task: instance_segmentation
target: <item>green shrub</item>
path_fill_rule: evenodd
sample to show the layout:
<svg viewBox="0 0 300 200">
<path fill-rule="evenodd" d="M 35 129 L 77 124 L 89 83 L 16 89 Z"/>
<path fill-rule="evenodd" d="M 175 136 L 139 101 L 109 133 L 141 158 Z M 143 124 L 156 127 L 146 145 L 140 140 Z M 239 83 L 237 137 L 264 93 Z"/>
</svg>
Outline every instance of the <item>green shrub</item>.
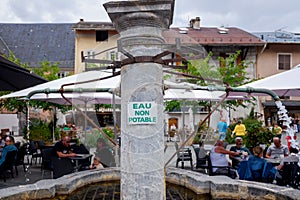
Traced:
<svg viewBox="0 0 300 200">
<path fill-rule="evenodd" d="M 247 119 L 246 119 L 242 122 L 245 124 L 247 132 L 247 134 L 244 141 L 245 145 L 249 148 L 257 146 L 260 144 L 265 144 L 269 146 L 271 144 L 273 137 L 277 134 L 275 134 L 266 127 L 263 127 L 263 122 L 256 119 L 249 118 Z"/>
<path fill-rule="evenodd" d="M 30 132 L 29 137 L 30 140 L 34 140 L 34 141 L 38 140 L 42 140 L 46 142 L 47 141 L 52 141 L 52 130 L 48 123 L 37 119 L 33 119 L 32 121 L 31 119 L 31 123 L 29 127 Z M 24 138 L 28 139 L 27 131 L 25 128 L 25 136 Z"/>
<path fill-rule="evenodd" d="M 266 127 L 263 126 L 263 122 L 255 118 L 251 117 L 248 118 L 241 121 L 246 127 L 247 134 L 246 135 L 243 142 L 247 148 L 252 148 L 259 145 L 259 144 L 263 144 L 270 145 L 272 141 L 272 139 L 276 134 L 271 131 Z M 231 134 L 236 124 L 232 124 L 228 126 L 230 130 L 227 133 L 226 141 L 231 144 L 235 143 L 234 138 L 231 138 Z"/>
<path fill-rule="evenodd" d="M 109 138 L 114 139 L 114 133 L 113 129 L 109 128 L 104 128 L 102 129 L 103 131 Z"/>
</svg>

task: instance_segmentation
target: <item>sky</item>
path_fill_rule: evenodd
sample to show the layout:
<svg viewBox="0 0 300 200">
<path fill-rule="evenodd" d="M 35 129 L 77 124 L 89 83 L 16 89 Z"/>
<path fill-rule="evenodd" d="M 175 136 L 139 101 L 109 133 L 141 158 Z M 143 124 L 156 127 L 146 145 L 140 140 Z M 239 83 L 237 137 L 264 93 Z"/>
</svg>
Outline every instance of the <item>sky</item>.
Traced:
<svg viewBox="0 0 300 200">
<path fill-rule="evenodd" d="M 172 27 L 187 27 L 189 20 L 196 17 L 200 17 L 201 21 L 201 26 L 206 27 L 218 27 L 222 26 L 229 27 L 237 27 L 249 32 L 265 32 L 279 30 L 279 29 L 300 34 L 299 12 L 300 4 L 299 0 L 246 0 L 175 0 L 175 7 Z M 110 20 L 102 4 L 110 1 L 106 0 L 18 0 L 0 0 L 0 6 L 1 10 L 0 15 L 0 23 L 77 23 L 81 18 L 85 21 L 108 22 Z"/>
</svg>

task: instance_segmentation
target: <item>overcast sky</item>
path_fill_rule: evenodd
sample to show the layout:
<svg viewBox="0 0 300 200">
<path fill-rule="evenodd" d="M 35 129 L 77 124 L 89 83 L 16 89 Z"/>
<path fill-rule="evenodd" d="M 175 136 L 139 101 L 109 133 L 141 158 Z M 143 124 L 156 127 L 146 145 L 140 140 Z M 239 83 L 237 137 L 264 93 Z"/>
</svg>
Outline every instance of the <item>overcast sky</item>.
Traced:
<svg viewBox="0 0 300 200">
<path fill-rule="evenodd" d="M 172 27 L 187 27 L 189 19 L 199 16 L 201 19 L 201 26 L 210 27 L 217 27 L 221 26 L 232 27 L 237 27 L 250 32 L 267 31 L 274 31 L 280 29 L 292 32 L 300 33 L 299 13 L 300 9 L 300 0 L 253 0 L 249 1 L 243 0 L 176 0 Z M 108 16 L 102 4 L 110 1 L 106 0 L 0 0 L 0 23 L 77 23 L 81 18 L 87 21 L 97 21 L 101 22 L 110 21 Z"/>
</svg>

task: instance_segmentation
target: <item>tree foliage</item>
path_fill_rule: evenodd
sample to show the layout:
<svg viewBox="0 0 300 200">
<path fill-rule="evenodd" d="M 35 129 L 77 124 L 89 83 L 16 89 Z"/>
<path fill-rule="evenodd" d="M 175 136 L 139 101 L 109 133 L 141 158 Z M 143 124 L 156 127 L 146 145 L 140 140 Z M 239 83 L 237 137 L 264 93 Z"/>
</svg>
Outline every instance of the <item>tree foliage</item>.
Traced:
<svg viewBox="0 0 300 200">
<path fill-rule="evenodd" d="M 237 51 L 236 53 L 231 54 L 227 57 L 219 57 L 220 66 L 213 65 L 210 61 L 211 61 L 213 55 L 210 51 L 207 57 L 203 59 L 193 60 L 188 61 L 188 66 L 187 70 L 182 70 L 180 71 L 198 77 L 198 79 L 192 78 L 188 78 L 187 80 L 192 83 L 202 86 L 215 85 L 236 87 L 248 82 L 251 80 L 247 76 L 247 69 L 251 63 L 243 60 L 239 62 L 237 62 L 240 55 L 241 51 Z M 243 100 L 227 100 L 223 105 L 223 107 L 229 107 L 234 110 L 239 106 L 245 107 Z M 172 105 L 174 105 L 174 102 L 166 102 L 166 110 L 173 111 L 168 108 L 172 108 Z M 209 106 L 207 100 L 204 104 L 202 100 L 201 106 Z M 255 103 L 251 99 L 244 102 L 251 103 Z M 172 104 L 171 106 L 168 104 Z"/>
<path fill-rule="evenodd" d="M 242 121 L 246 128 L 247 133 L 244 139 L 244 144 L 250 149 L 261 144 L 264 144 L 268 146 L 271 144 L 272 140 L 276 135 L 276 133 L 263 126 L 263 122 L 254 117 L 254 108 L 252 108 L 250 112 L 248 117 Z M 226 137 L 226 141 L 231 144 L 234 143 L 234 138 L 231 138 L 231 134 L 235 127 L 236 123 L 229 125 L 229 129 L 227 132 Z"/>
<path fill-rule="evenodd" d="M 40 65 L 41 66 L 37 68 L 33 68 L 33 72 L 38 75 L 49 81 L 55 80 L 58 79 L 59 65 L 59 63 L 57 62 L 53 64 L 52 65 L 49 61 L 45 60 L 45 61 L 39 63 Z"/>
<path fill-rule="evenodd" d="M 17 57 L 12 52 L 7 56 L 3 55 L 9 60 L 17 64 L 22 67 L 23 67 L 32 71 L 36 74 L 42 77 L 47 80 L 51 81 L 52 80 L 59 79 L 57 75 L 59 71 L 59 63 L 56 63 L 52 64 L 48 61 L 44 61 L 40 62 L 40 66 L 35 68 L 30 68 L 28 64 L 29 63 L 22 63 L 19 58 L 15 58 Z M 25 101 L 20 100 L 17 98 L 9 98 L 7 99 L 1 99 L 0 102 L 0 109 L 5 109 L 9 111 L 26 112 L 26 105 Z M 29 103 L 30 107 L 36 108 L 40 108 L 44 110 L 49 110 L 53 108 L 54 106 L 62 110 L 68 110 L 69 108 L 65 106 L 62 106 L 48 102 L 38 101 L 31 100 Z M 11 92 L 0 92 L 1 96 L 9 93 Z"/>
</svg>

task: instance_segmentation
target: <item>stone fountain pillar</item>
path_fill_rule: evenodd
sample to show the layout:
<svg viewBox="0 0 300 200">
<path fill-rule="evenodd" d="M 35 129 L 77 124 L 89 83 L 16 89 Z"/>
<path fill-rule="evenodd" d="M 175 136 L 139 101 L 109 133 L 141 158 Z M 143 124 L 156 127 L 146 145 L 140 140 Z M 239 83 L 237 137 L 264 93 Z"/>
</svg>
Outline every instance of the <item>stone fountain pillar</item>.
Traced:
<svg viewBox="0 0 300 200">
<path fill-rule="evenodd" d="M 121 147 L 121 159 L 120 163 L 121 171 L 121 199 L 126 199 L 130 200 L 137 199 L 165 199 L 164 157 L 164 130 L 162 77 L 163 79 L 162 65 L 149 61 L 146 62 L 141 59 L 137 59 L 134 63 L 130 63 L 122 67 L 121 74 Z M 162 30 L 169 27 L 172 22 L 174 6 L 174 0 L 143 0 L 141 1 L 118 1 L 105 3 L 104 6 L 115 27 L 120 34 L 120 38 L 118 42 L 118 49 L 136 58 L 140 56 L 154 56 L 162 52 L 161 48 L 164 41 L 162 35 Z"/>
</svg>

